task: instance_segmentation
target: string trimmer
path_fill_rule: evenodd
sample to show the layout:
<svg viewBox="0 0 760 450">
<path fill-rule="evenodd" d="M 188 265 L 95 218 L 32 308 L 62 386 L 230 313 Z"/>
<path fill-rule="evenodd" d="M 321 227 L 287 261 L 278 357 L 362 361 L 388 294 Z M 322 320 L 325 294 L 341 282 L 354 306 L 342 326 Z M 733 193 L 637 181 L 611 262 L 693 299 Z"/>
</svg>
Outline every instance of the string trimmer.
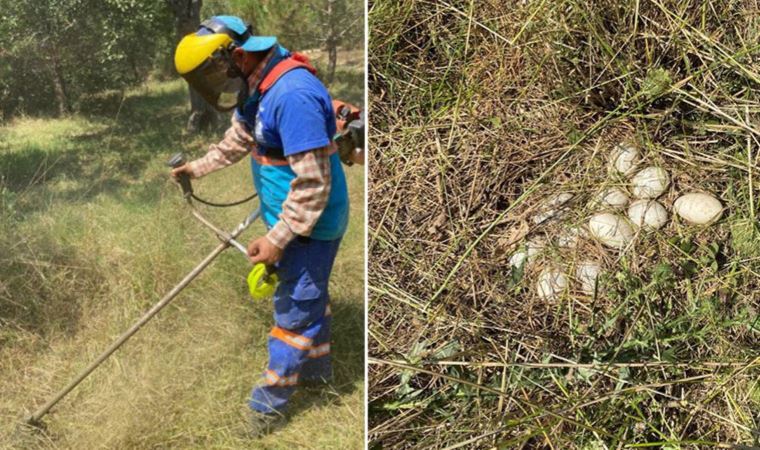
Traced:
<svg viewBox="0 0 760 450">
<path fill-rule="evenodd" d="M 248 259 L 246 248 L 236 238 L 257 219 L 261 212 L 258 208 L 229 233 L 219 228 L 203 216 L 193 205 L 193 199 L 212 206 L 232 206 L 233 204 L 218 204 L 202 200 L 194 195 L 190 179 L 187 174 L 182 173 L 178 178 L 184 197 L 191 209 L 192 215 L 201 223 L 213 231 L 221 242 L 218 246 L 214 249 L 159 301 L 93 361 L 47 402 L 30 415 L 25 418 L 25 423 L 40 428 L 44 427 L 41 420 L 56 404 L 68 394 L 142 327 L 167 305 L 219 255 L 226 249 L 231 247 L 240 251 Z M 249 287 L 251 295 L 257 299 L 268 297 L 274 292 L 277 281 L 277 277 L 272 267 L 256 264 L 248 278 Z M 175 168 L 184 164 L 184 157 L 179 152 L 169 160 L 168 164 Z M 239 204 L 254 198 L 255 194 L 248 198 L 234 204 Z"/>
</svg>

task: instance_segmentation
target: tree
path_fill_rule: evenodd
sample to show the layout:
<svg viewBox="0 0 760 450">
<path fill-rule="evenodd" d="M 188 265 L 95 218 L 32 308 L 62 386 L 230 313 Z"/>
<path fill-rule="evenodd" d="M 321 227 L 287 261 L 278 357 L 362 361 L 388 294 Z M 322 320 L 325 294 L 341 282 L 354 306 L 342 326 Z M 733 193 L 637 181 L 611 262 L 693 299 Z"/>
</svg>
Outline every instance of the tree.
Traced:
<svg viewBox="0 0 760 450">
<path fill-rule="evenodd" d="M 202 4 L 202 0 L 167 0 L 170 7 L 174 14 L 175 22 L 175 47 L 185 35 L 195 32 L 198 28 L 200 24 L 200 15 Z M 219 118 L 215 109 L 210 105 L 193 89 L 189 87 L 190 95 L 191 112 L 187 124 L 187 130 L 192 133 L 196 133 L 201 130 L 213 128 L 218 122 Z"/>
<path fill-rule="evenodd" d="M 340 26 L 340 6 L 346 6 L 343 2 L 339 3 L 335 0 L 328 0 L 323 14 L 323 19 L 325 23 L 327 32 L 325 38 L 325 46 L 328 53 L 328 73 L 326 79 L 328 83 L 332 82 L 334 78 L 337 61 L 337 50 L 343 30 Z"/>
<path fill-rule="evenodd" d="M 334 79 L 337 62 L 338 47 L 354 47 L 364 44 L 364 6 L 362 0 L 306 0 L 295 2 L 291 0 L 272 0 L 264 2 L 260 0 L 206 0 L 204 12 L 208 14 L 223 13 L 236 14 L 252 23 L 257 33 L 276 35 L 281 43 L 292 50 L 303 50 L 311 48 L 320 47 L 326 51 L 328 59 L 325 81 L 329 83 Z"/>
<path fill-rule="evenodd" d="M 328 59 L 328 66 L 325 80 L 329 85 L 334 79 L 337 61 L 338 47 L 342 44 L 354 44 L 350 41 L 351 37 L 363 41 L 363 24 L 364 8 L 357 2 L 349 0 L 312 0 L 306 3 L 316 16 L 317 30 L 321 30 L 322 35 L 318 38 L 327 53 Z"/>
<path fill-rule="evenodd" d="M 0 0 L 0 108 L 5 118 L 19 112 L 64 115 L 78 108 L 83 97 L 109 89 L 120 89 L 143 81 L 154 65 L 154 58 L 167 42 L 167 8 L 151 0 L 54 0 L 27 2 L 12 0 Z"/>
</svg>

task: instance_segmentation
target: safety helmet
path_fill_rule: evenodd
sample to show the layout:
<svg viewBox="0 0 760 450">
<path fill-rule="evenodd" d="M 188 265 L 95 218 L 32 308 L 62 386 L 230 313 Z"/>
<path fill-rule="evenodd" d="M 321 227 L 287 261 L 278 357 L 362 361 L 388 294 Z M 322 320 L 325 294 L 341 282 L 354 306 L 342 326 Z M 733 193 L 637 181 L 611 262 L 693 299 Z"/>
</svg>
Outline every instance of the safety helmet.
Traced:
<svg viewBox="0 0 760 450">
<path fill-rule="evenodd" d="M 195 33 L 188 34 L 179 42 L 175 54 L 175 67 L 178 73 L 210 104 L 219 111 L 229 111 L 240 102 L 247 92 L 245 77 L 232 60 L 232 51 L 237 48 L 253 52 L 270 50 L 277 42 L 276 37 L 253 36 L 252 26 L 236 16 L 215 16 L 203 22 Z"/>
</svg>

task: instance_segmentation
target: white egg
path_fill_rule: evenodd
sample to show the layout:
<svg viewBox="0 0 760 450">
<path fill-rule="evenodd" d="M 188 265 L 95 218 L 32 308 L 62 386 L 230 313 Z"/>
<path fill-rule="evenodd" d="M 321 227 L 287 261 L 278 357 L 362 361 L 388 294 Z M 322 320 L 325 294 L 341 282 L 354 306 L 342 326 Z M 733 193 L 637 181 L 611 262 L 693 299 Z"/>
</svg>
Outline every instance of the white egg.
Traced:
<svg viewBox="0 0 760 450">
<path fill-rule="evenodd" d="M 595 215 L 589 219 L 588 227 L 591 235 L 607 246 L 614 248 L 622 249 L 632 240 L 634 232 L 627 219 L 611 213 L 601 213 Z"/>
<path fill-rule="evenodd" d="M 541 207 L 542 211 L 535 216 L 532 219 L 535 224 L 539 224 L 555 216 L 562 211 L 561 207 L 571 199 L 573 198 L 573 194 L 567 193 L 558 193 L 549 198 Z"/>
<path fill-rule="evenodd" d="M 663 194 L 667 188 L 670 182 L 668 174 L 665 170 L 659 167 L 650 166 L 637 173 L 632 179 L 632 192 L 635 198 L 644 199 L 656 198 Z"/>
<path fill-rule="evenodd" d="M 555 216 L 558 212 L 555 208 L 550 210 L 544 211 L 537 214 L 532 218 L 533 223 L 537 225 L 542 223 L 546 221 Z"/>
<path fill-rule="evenodd" d="M 529 264 L 534 261 L 537 256 L 546 248 L 546 242 L 544 238 L 539 236 L 534 238 L 526 243 L 525 246 L 513 254 L 509 262 L 512 267 L 518 268 L 524 264 Z"/>
<path fill-rule="evenodd" d="M 573 248 L 577 246 L 581 237 L 583 233 L 579 227 L 571 226 L 565 230 L 562 234 L 560 234 L 557 240 L 557 246 L 565 248 Z"/>
<path fill-rule="evenodd" d="M 523 265 L 526 261 L 528 257 L 527 252 L 522 250 L 519 250 L 511 256 L 509 262 L 510 266 L 517 269 Z"/>
<path fill-rule="evenodd" d="M 704 225 L 712 223 L 718 220 L 722 216 L 723 207 L 720 201 L 711 195 L 703 193 L 688 193 L 678 198 L 674 203 L 673 208 L 676 213 L 685 220 L 690 223 Z"/>
<path fill-rule="evenodd" d="M 603 208 L 620 209 L 624 208 L 629 202 L 629 198 L 625 191 L 618 187 L 611 187 L 601 192 L 598 198 L 598 205 Z"/>
<path fill-rule="evenodd" d="M 611 166 L 617 171 L 626 175 L 632 173 L 635 169 L 639 161 L 639 152 L 637 148 L 632 145 L 625 143 L 621 143 L 614 147 L 611 156 Z"/>
<path fill-rule="evenodd" d="M 547 205 L 553 207 L 558 207 L 563 205 L 573 198 L 573 194 L 569 193 L 558 193 L 547 200 Z"/>
<path fill-rule="evenodd" d="M 583 292 L 589 295 L 593 295 L 595 291 L 598 277 L 601 272 L 601 267 L 598 263 L 591 261 L 584 261 L 576 266 L 576 278 L 580 284 L 580 287 Z"/>
<path fill-rule="evenodd" d="M 632 203 L 628 209 L 628 216 L 632 223 L 636 227 L 645 227 L 651 229 L 659 229 L 668 222 L 668 213 L 662 204 L 655 200 L 650 200 L 642 199 Z"/>
<path fill-rule="evenodd" d="M 557 269 L 547 268 L 542 271 L 538 278 L 537 285 L 537 291 L 540 298 L 549 300 L 557 298 L 568 286 L 568 280 L 566 275 Z"/>
</svg>

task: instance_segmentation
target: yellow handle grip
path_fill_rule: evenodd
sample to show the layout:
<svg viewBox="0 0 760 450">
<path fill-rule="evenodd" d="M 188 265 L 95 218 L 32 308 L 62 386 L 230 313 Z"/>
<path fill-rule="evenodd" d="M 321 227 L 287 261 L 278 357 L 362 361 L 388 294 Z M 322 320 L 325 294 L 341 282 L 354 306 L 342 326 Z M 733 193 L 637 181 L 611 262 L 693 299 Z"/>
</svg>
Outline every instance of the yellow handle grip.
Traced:
<svg viewBox="0 0 760 450">
<path fill-rule="evenodd" d="M 248 275 L 247 280 L 251 297 L 255 300 L 265 300 L 273 296 L 277 286 L 279 279 L 276 273 L 267 271 L 267 266 L 261 263 L 257 263 L 252 269 Z"/>
</svg>

